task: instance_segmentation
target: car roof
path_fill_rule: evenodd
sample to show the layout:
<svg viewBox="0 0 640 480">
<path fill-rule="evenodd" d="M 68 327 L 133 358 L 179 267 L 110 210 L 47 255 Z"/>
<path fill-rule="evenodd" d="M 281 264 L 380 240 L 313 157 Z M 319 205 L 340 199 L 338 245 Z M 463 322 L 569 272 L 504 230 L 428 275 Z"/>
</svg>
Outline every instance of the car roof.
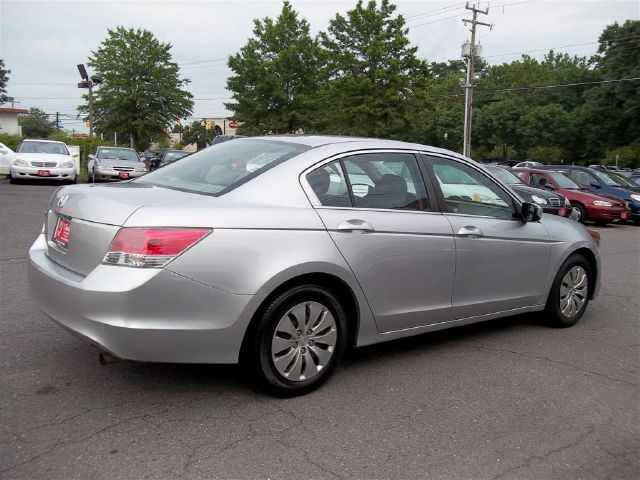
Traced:
<svg viewBox="0 0 640 480">
<path fill-rule="evenodd" d="M 28 141 L 30 142 L 49 143 L 54 143 L 66 145 L 64 142 L 55 140 L 41 139 L 23 139 L 20 143 Z"/>
<path fill-rule="evenodd" d="M 400 141 L 367 137 L 328 135 L 296 134 L 290 134 L 286 135 L 274 135 L 250 137 L 245 138 L 249 140 L 258 140 L 275 141 L 293 143 L 313 148 L 321 147 L 334 144 L 353 143 L 370 143 L 372 148 L 397 148 L 419 150 L 427 149 L 451 155 L 461 156 L 455 152 L 427 145 L 412 143 Z"/>
<path fill-rule="evenodd" d="M 135 151 L 135 149 L 127 147 L 125 147 L 109 146 L 103 145 L 96 148 L 101 149 L 108 149 L 113 150 L 117 149 L 122 150 L 128 150 L 136 152 Z"/>
</svg>

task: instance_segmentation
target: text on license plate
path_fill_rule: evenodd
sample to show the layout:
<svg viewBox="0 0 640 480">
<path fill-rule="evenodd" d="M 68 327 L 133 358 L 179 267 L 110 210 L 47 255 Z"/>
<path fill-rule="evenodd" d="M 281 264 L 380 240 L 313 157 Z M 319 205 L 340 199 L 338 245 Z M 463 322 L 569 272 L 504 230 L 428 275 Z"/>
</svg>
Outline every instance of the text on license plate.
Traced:
<svg viewBox="0 0 640 480">
<path fill-rule="evenodd" d="M 128 179 L 130 175 L 129 174 L 128 172 L 120 172 L 119 175 L 119 177 L 124 179 Z"/>
<path fill-rule="evenodd" d="M 47 176 L 47 177 L 51 175 L 50 171 L 48 170 L 38 170 L 38 176 Z"/>
<path fill-rule="evenodd" d="M 53 238 L 54 241 L 62 246 L 67 247 L 69 242 L 70 236 L 71 222 L 68 220 L 61 217 L 58 220 L 54 233 Z"/>
</svg>

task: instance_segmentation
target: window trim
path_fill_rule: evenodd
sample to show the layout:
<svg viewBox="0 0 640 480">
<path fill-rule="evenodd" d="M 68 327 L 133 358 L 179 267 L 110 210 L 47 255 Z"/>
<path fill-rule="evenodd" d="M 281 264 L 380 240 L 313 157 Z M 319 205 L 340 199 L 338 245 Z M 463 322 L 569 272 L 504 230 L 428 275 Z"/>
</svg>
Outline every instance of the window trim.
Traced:
<svg viewBox="0 0 640 480">
<path fill-rule="evenodd" d="M 425 171 L 420 158 L 420 151 L 413 149 L 408 149 L 376 148 L 374 149 L 362 149 L 346 152 L 339 153 L 326 158 L 303 170 L 299 176 L 299 181 L 313 208 L 316 209 L 327 209 L 388 212 L 405 213 L 442 214 L 437 207 L 437 200 L 434 189 L 425 176 Z M 379 153 L 409 154 L 413 156 L 416 161 L 422 182 L 426 192 L 429 205 L 429 210 L 407 210 L 364 207 L 356 207 L 350 182 L 343 159 L 349 157 L 365 154 L 377 154 Z M 351 205 L 350 207 L 346 207 L 326 206 L 321 204 L 313 189 L 306 179 L 307 175 L 316 169 L 334 161 L 338 161 L 340 165 L 347 184 Z"/>
<path fill-rule="evenodd" d="M 439 152 L 432 152 L 427 150 L 421 152 L 420 158 L 430 176 L 430 180 L 436 192 L 440 212 L 445 215 L 449 215 L 476 218 L 488 218 L 498 220 L 515 221 L 522 222 L 517 216 L 521 216 L 522 202 L 515 193 L 506 188 L 480 168 L 467 160 L 450 155 L 445 155 Z M 513 218 L 506 218 L 487 215 L 478 215 L 449 212 L 446 206 L 446 201 L 440 187 L 431 162 L 429 157 L 435 157 L 440 158 L 461 164 L 475 171 L 487 179 L 506 194 L 512 201 L 515 212 Z"/>
</svg>

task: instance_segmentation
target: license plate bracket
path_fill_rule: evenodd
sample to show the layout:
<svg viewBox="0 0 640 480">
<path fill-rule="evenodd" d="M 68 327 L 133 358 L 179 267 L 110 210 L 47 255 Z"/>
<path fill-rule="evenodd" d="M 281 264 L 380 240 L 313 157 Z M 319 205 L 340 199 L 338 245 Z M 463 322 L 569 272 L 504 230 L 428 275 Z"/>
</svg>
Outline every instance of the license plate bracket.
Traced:
<svg viewBox="0 0 640 480">
<path fill-rule="evenodd" d="M 130 174 L 127 172 L 119 172 L 119 177 L 123 179 L 128 179 L 130 178 Z"/>
<path fill-rule="evenodd" d="M 46 177 L 51 176 L 51 174 L 50 170 L 38 170 L 38 176 Z"/>
</svg>

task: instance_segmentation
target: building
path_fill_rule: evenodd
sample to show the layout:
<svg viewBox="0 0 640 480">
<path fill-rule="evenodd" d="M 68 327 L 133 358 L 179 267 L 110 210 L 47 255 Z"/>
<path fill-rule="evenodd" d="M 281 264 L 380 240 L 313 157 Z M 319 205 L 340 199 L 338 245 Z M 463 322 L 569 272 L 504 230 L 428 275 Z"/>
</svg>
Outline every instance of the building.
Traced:
<svg viewBox="0 0 640 480">
<path fill-rule="evenodd" d="M 28 114 L 28 110 L 24 109 L 5 107 L 0 107 L 0 133 L 8 134 L 13 135 L 21 135 L 21 128 L 18 124 L 18 115 L 24 114 Z"/>
</svg>

